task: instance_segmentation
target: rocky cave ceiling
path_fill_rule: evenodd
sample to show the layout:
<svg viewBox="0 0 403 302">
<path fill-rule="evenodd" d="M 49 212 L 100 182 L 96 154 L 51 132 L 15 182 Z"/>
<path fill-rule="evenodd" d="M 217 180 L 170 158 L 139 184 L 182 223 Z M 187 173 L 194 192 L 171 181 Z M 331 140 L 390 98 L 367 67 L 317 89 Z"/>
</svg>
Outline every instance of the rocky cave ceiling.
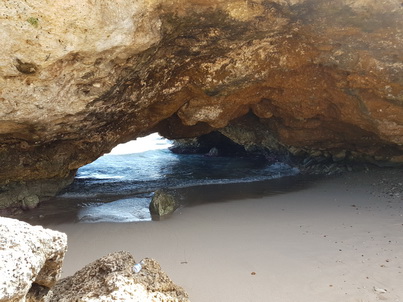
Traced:
<svg viewBox="0 0 403 302">
<path fill-rule="evenodd" d="M 402 1 L 350 0 L 261 0 L 251 1 L 215 0 L 168 1 L 158 0 L 85 1 L 71 0 L 61 2 L 29 0 L 25 1 L 6 1 L 0 11 L 2 50 L 0 56 L 0 184 L 31 180 L 65 178 L 81 166 L 94 160 L 119 143 L 157 131 L 169 138 L 194 137 L 216 130 L 244 146 L 258 145 L 273 150 L 281 149 L 310 154 L 320 152 L 336 153 L 346 149 L 354 158 L 403 162 L 403 5 Z"/>
</svg>

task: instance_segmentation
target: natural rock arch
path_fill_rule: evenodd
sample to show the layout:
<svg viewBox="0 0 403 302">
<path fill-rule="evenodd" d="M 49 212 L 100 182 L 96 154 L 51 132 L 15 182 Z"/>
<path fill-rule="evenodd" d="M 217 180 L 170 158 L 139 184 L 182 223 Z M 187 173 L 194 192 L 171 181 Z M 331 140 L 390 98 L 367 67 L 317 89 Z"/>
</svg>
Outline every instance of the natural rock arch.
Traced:
<svg viewBox="0 0 403 302">
<path fill-rule="evenodd" d="M 69 181 L 77 168 L 94 160 L 119 143 L 157 131 L 170 138 L 194 137 L 219 129 L 223 134 L 244 145 L 256 144 L 268 148 L 284 148 L 296 152 L 337 154 L 346 149 L 352 158 L 403 162 L 403 80 L 402 49 L 403 8 L 399 1 L 324 1 L 304 0 L 210 1 L 206 0 L 180 1 L 147 0 L 91 3 L 72 0 L 57 4 L 51 1 L 30 0 L 23 3 L 9 3 L 1 19 L 3 40 L 7 42 L 0 56 L 0 184 L 6 193 L 0 196 L 2 207 L 21 202 L 33 194 L 40 196 L 52 194 Z M 43 192 L 43 181 L 49 183 L 54 183 Z"/>
</svg>

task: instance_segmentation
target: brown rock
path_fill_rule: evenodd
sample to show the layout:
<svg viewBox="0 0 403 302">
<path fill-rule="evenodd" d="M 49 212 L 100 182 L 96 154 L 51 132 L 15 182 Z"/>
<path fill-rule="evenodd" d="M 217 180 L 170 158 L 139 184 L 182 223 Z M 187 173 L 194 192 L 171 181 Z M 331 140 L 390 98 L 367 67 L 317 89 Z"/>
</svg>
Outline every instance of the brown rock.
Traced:
<svg viewBox="0 0 403 302">
<path fill-rule="evenodd" d="M 127 252 L 116 252 L 101 258 L 88 265 L 70 277 L 60 280 L 52 290 L 53 294 L 52 302 L 95 301 L 99 302 L 104 301 L 134 301 L 143 302 L 147 301 L 154 302 L 158 301 L 171 302 L 185 302 L 189 301 L 187 293 L 180 287 L 174 284 L 164 272 L 162 272 L 160 266 L 155 260 L 147 258 L 142 261 L 142 268 L 140 272 L 134 274 L 133 269 L 135 262 L 132 256 Z"/>
<path fill-rule="evenodd" d="M 157 130 L 171 138 L 198 136 L 218 129 L 223 133 L 230 133 L 234 141 L 244 141 L 247 146 L 256 145 L 298 150 L 310 154 L 319 150 L 335 155 L 344 150 L 355 158 L 399 162 L 403 153 L 403 36 L 403 7 L 399 1 L 349 0 L 322 1 L 310 0 L 235 1 L 231 0 L 122 1 L 105 4 L 70 0 L 62 2 L 30 0 L 22 4 L 18 1 L 9 1 L 2 18 L 0 67 L 0 185 L 18 181 L 62 179 L 81 166 L 94 160 L 117 144 Z"/>
</svg>

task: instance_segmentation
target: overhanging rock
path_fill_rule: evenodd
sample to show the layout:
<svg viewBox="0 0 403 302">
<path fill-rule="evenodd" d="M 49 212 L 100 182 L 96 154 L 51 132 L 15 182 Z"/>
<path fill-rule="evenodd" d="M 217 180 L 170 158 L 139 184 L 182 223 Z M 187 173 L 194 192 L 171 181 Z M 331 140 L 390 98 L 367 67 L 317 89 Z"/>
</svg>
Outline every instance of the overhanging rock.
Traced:
<svg viewBox="0 0 403 302">
<path fill-rule="evenodd" d="M 358 1 L 274 0 L 239 1 L 227 0 L 214 1 L 206 0 L 176 1 L 146 0 L 95 3 L 69 0 L 63 2 L 28 0 L 7 2 L 0 15 L 2 46 L 0 62 L 0 185 L 18 182 L 68 178 L 75 169 L 94 160 L 117 144 L 156 131 L 170 138 L 195 137 L 218 129 L 238 142 L 308 152 L 326 152 L 331 155 L 345 152 L 353 159 L 403 162 L 403 7 L 399 1 L 362 0 Z"/>
</svg>

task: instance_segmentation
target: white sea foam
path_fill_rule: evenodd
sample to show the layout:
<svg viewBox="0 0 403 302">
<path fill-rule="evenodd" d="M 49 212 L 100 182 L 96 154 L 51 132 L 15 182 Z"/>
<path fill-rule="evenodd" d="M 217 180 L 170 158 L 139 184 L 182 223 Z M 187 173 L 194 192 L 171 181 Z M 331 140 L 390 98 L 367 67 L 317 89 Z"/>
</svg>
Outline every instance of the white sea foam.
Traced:
<svg viewBox="0 0 403 302">
<path fill-rule="evenodd" d="M 149 200 L 145 198 L 128 198 L 126 199 L 122 199 L 107 203 L 99 203 L 84 207 L 80 209 L 77 215 L 80 222 L 87 223 L 112 222 L 128 222 L 151 221 L 151 216 L 149 210 L 148 211 Z"/>
</svg>

